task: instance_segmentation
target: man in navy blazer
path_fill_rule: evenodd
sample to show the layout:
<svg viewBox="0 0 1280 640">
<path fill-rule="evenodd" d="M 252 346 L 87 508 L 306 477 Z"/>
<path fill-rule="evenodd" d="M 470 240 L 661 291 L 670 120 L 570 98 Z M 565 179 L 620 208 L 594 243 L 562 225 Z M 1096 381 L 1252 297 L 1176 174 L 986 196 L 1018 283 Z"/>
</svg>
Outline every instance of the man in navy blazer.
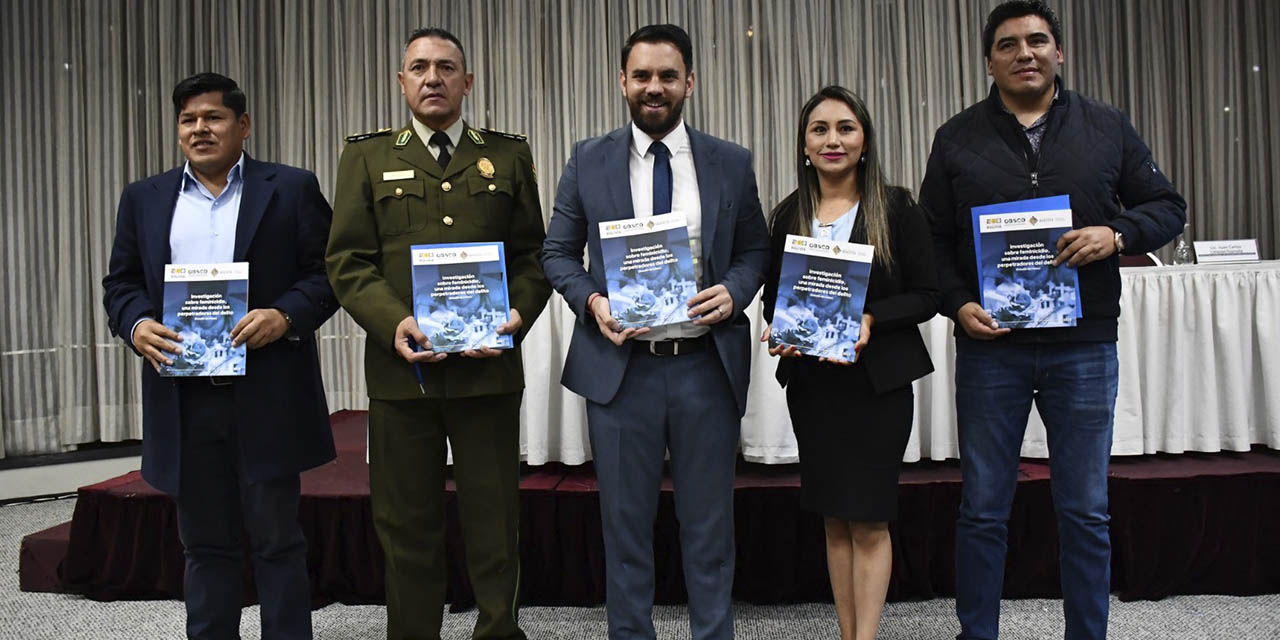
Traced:
<svg viewBox="0 0 1280 640">
<path fill-rule="evenodd" d="M 186 553 L 184 584 L 189 638 L 239 638 L 243 530 L 247 535 L 259 598 L 264 638 L 311 638 L 309 582 L 306 564 L 306 542 L 298 522 L 299 472 L 335 458 L 314 333 L 338 308 L 325 273 L 324 254 L 332 212 L 311 172 L 252 159 L 242 152 L 250 127 L 245 95 L 231 79 L 207 72 L 181 81 L 174 90 L 179 142 L 187 161 L 182 167 L 127 185 L 121 197 L 104 298 L 110 329 L 151 365 L 142 367 L 143 417 L 143 476 L 150 484 L 176 498 L 179 534 Z M 233 328 L 233 341 L 250 349 L 242 378 L 164 378 L 157 371 L 179 351 L 180 336 L 162 323 L 165 264 L 249 262 L 248 314 Z"/>
<path fill-rule="evenodd" d="M 675 25 L 652 25 L 634 32 L 623 47 L 619 79 L 633 122 L 604 136 L 577 142 L 559 184 L 543 252 L 544 273 L 578 317 L 561 383 L 587 399 L 589 433 L 599 484 L 606 555 L 608 628 L 610 639 L 655 638 L 651 615 L 654 591 L 652 532 L 666 455 L 669 451 L 693 638 L 733 638 L 730 594 L 734 571 L 733 488 L 740 420 L 746 408 L 750 352 L 749 321 L 744 311 L 759 289 L 769 256 L 769 238 L 760 205 L 749 151 L 685 126 L 681 108 L 693 90 L 692 47 L 688 34 Z M 598 223 L 668 213 L 685 215 L 700 291 L 688 301 L 688 322 L 654 328 L 624 329 L 610 315 Z M 584 246 L 592 269 L 583 266 Z"/>
</svg>

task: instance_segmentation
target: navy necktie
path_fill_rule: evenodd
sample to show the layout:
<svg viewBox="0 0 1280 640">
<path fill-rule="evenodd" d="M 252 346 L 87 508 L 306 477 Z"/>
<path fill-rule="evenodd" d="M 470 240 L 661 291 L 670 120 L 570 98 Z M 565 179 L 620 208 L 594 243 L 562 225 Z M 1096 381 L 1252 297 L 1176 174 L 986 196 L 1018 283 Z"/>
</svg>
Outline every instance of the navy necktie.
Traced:
<svg viewBox="0 0 1280 640">
<path fill-rule="evenodd" d="M 439 152 L 437 158 L 442 170 L 446 169 L 451 159 L 451 155 L 448 150 L 448 146 L 451 142 L 447 134 L 443 132 L 435 132 L 430 139 L 430 143 L 438 147 Z"/>
<path fill-rule="evenodd" d="M 654 141 L 648 150 L 654 155 L 653 176 L 653 207 L 652 214 L 657 215 L 672 212 L 672 171 L 670 161 L 670 153 L 666 145 L 659 141 Z"/>
</svg>

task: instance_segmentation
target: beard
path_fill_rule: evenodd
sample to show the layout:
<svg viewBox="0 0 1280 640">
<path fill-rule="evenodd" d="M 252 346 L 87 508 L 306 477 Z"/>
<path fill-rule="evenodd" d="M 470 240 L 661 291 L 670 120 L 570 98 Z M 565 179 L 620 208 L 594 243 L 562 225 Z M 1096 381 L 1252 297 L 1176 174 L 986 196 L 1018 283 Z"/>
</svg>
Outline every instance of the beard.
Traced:
<svg viewBox="0 0 1280 640">
<path fill-rule="evenodd" d="M 631 117 L 636 126 L 643 132 L 652 137 L 657 137 L 671 131 L 680 121 L 684 101 L 683 97 L 670 103 L 669 108 L 665 116 L 658 114 L 646 114 L 644 108 L 644 96 L 637 100 L 628 99 L 628 105 Z"/>
</svg>

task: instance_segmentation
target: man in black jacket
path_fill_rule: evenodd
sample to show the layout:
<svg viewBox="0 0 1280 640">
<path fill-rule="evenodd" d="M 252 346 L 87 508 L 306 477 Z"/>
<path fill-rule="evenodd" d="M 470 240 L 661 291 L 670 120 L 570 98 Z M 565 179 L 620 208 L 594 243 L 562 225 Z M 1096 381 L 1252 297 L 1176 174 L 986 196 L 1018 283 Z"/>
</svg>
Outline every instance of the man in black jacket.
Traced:
<svg viewBox="0 0 1280 640">
<path fill-rule="evenodd" d="M 1185 202 L 1152 161 L 1151 153 L 1122 112 L 1066 89 L 1056 73 L 1062 62 L 1061 26 L 1053 11 L 1039 1 L 1015 0 L 996 7 L 989 16 L 982 37 L 988 72 L 995 82 L 987 99 L 951 118 L 936 134 L 919 197 L 932 222 L 943 313 L 955 320 L 958 432 L 964 487 L 957 529 L 957 612 L 964 639 L 996 639 L 1007 543 L 1007 525 L 1026 422 L 1034 398 L 1047 429 L 1054 505 L 1059 527 L 1066 638 L 1105 638 L 1109 603 L 1110 553 L 1106 480 L 1118 378 L 1116 347 L 1120 289 L 1118 253 L 1141 254 L 1169 242 L 1185 221 Z M 1081 315 L 1075 327 L 1012 330 L 1001 326 L 981 307 L 971 220 L 972 207 L 1056 195 L 1069 195 L 1074 228 L 1059 241 L 1055 261 L 1078 268 Z"/>
</svg>

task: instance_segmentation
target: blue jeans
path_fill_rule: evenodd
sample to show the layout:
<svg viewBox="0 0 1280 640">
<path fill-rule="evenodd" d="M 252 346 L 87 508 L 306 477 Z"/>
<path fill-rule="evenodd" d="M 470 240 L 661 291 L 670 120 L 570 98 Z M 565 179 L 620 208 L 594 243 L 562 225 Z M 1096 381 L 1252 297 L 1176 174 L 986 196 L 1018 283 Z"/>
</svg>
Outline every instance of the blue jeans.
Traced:
<svg viewBox="0 0 1280 640">
<path fill-rule="evenodd" d="M 1051 490 L 1059 533 L 1061 582 L 1064 604 L 1066 639 L 1105 639 L 1109 606 L 1110 550 L 1107 480 L 1118 379 L 1116 343 L 1024 344 L 974 341 L 961 338 L 957 339 L 956 392 L 959 443 L 963 481 L 962 498 L 956 532 L 957 614 L 962 627 L 961 640 L 996 639 L 1007 549 L 1007 522 L 1015 489 L 1022 442 L 1033 398 L 1046 427 L 1050 460 Z"/>
</svg>

